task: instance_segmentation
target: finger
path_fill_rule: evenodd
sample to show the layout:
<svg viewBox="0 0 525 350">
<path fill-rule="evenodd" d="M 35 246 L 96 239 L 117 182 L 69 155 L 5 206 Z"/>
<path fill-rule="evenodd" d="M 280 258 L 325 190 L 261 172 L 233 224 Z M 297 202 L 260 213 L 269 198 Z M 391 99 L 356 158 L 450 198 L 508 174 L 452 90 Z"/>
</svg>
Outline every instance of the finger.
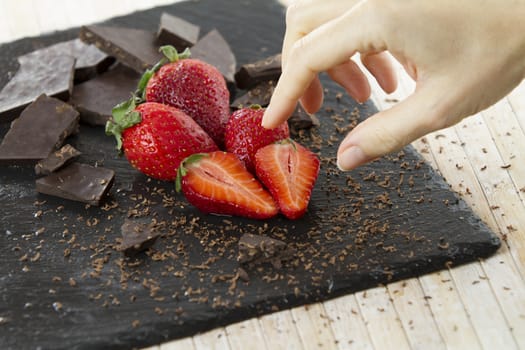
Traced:
<svg viewBox="0 0 525 350">
<path fill-rule="evenodd" d="M 284 36 L 282 52 L 282 64 L 285 65 L 287 61 L 289 51 L 296 41 L 321 25 L 341 15 L 357 3 L 357 0 L 325 0 L 321 1 L 311 0 L 305 0 L 301 1 L 296 1 L 286 9 L 286 31 Z"/>
<path fill-rule="evenodd" d="M 309 113 L 314 113 L 318 111 L 322 105 L 323 101 L 323 88 L 321 83 L 318 77 L 316 76 L 301 98 L 300 99 L 301 104 L 305 110 Z"/>
<path fill-rule="evenodd" d="M 447 120 L 453 120 L 450 116 L 452 109 L 450 104 L 445 103 L 443 98 L 435 95 L 435 91 L 444 91 L 443 86 L 430 88 L 430 84 L 423 88 L 418 90 L 402 102 L 391 108 L 373 115 L 361 123 L 347 135 L 340 145 L 337 156 L 338 167 L 342 170 L 350 170 L 384 155 L 400 149 L 416 139 L 428 133 L 448 126 Z"/>
<path fill-rule="evenodd" d="M 375 78 L 379 85 L 386 93 L 390 93 L 394 92 L 397 88 L 397 79 L 394 68 L 392 62 L 390 58 L 386 52 L 380 52 L 378 53 L 366 53 L 361 55 L 361 60 L 363 64 L 370 72 Z"/>
<path fill-rule="evenodd" d="M 283 67 L 283 71 L 274 91 L 271 101 L 265 112 L 262 125 L 267 128 L 274 128 L 286 120 L 292 112 L 297 102 L 306 91 L 318 73 L 324 71 L 348 61 L 351 56 L 357 51 L 367 52 L 372 51 L 376 52 L 385 50 L 385 44 L 380 38 L 380 32 L 369 14 L 374 14 L 367 7 L 368 2 L 362 2 L 343 15 L 319 27 L 295 43 L 289 54 L 289 60 L 294 64 L 287 64 Z"/>
<path fill-rule="evenodd" d="M 349 60 L 342 64 L 328 70 L 328 73 L 331 78 L 345 89 L 349 95 L 353 97 L 358 102 L 363 103 L 368 99 L 371 93 L 370 85 L 366 77 L 357 64 L 353 60 Z"/>
</svg>

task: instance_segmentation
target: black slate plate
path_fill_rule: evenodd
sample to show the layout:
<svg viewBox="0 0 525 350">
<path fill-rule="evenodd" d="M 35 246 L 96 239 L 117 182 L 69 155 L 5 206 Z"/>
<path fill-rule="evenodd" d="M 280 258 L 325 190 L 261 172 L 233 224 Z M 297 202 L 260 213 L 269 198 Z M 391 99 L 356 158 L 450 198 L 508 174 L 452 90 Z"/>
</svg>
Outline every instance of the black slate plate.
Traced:
<svg viewBox="0 0 525 350">
<path fill-rule="evenodd" d="M 449 189 L 446 183 L 410 148 L 349 173 L 340 173 L 335 166 L 335 153 L 349 123 L 374 113 L 375 107 L 369 103 L 358 106 L 349 98 L 337 96 L 342 90 L 325 80 L 327 90 L 325 108 L 319 115 L 323 126 L 294 137 L 322 155 L 322 169 L 306 217 L 291 222 L 281 217 L 264 222 L 200 214 L 175 193 L 172 184 L 150 180 L 133 170 L 114 150 L 114 141 L 104 135 L 102 128 L 82 126 L 80 134 L 67 141 L 83 153 L 82 162 L 102 165 L 117 171 L 116 182 L 104 207 L 97 208 L 37 194 L 34 189 L 35 176 L 31 168 L 5 167 L 0 169 L 0 341 L 2 348 L 128 348 L 156 344 L 273 311 L 329 298 L 486 257 L 499 247 L 500 241 Z M 163 7 L 109 20 L 110 24 L 155 30 L 161 13 L 167 11 L 202 26 L 202 34 L 217 27 L 234 49 L 239 64 L 257 60 L 278 52 L 284 30 L 284 11 L 277 3 L 263 1 L 202 0 Z M 276 270 L 270 265 L 248 269 L 249 283 L 237 279 L 237 242 L 244 232 L 264 234 L 284 240 L 300 252 L 297 259 Z M 115 250 L 124 218 L 131 212 L 161 222 L 164 234 L 149 252 L 134 259 L 126 259 Z M 16 68 L 15 57 L 36 48 L 78 36 L 78 29 L 73 29 L 42 37 L 25 39 L 0 47 L 0 87 Z M 8 125 L 0 125 L 0 138 L 7 132 Z"/>
</svg>

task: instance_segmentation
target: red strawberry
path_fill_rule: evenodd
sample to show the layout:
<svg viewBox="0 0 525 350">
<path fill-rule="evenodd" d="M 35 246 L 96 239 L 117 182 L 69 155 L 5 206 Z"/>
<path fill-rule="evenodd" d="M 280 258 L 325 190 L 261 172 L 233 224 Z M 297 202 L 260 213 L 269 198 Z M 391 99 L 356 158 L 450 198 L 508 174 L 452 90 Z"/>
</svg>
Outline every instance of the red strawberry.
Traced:
<svg viewBox="0 0 525 350">
<path fill-rule="evenodd" d="M 177 170 L 182 160 L 194 153 L 216 151 L 218 147 L 206 132 L 190 117 L 182 111 L 173 107 L 157 103 L 146 102 L 136 107 L 134 98 L 121 104 L 113 109 L 113 119 L 106 124 L 106 134 L 115 136 L 117 140 L 117 148 L 122 149 L 129 162 L 136 168 L 147 175 L 162 180 L 176 180 Z"/>
<path fill-rule="evenodd" d="M 225 127 L 230 113 L 229 104 L 229 92 L 224 78 L 216 67 L 197 59 L 189 59 L 189 49 L 179 55 L 174 47 L 164 45 L 161 50 L 170 62 L 164 64 L 165 60 L 161 62 L 151 70 L 146 72 L 139 86 L 139 92 L 143 89 L 142 98 L 149 102 L 157 102 L 167 104 L 179 108 L 194 119 L 212 138 L 219 145 L 223 145 Z"/>
<path fill-rule="evenodd" d="M 257 105 L 251 107 L 240 109 L 232 113 L 227 123 L 225 137 L 225 147 L 227 151 L 236 154 L 244 163 L 247 169 L 253 172 L 255 171 L 254 160 L 255 154 L 259 148 L 263 147 L 272 143 L 289 137 L 289 131 L 288 124 L 284 123 L 274 129 L 266 129 L 261 126 L 264 109 Z"/>
<path fill-rule="evenodd" d="M 255 163 L 257 176 L 269 190 L 273 197 L 277 202 L 283 215 L 290 219 L 297 219 L 304 215 L 308 205 L 313 187 L 317 179 L 320 165 L 318 157 L 312 152 L 306 148 L 290 139 L 288 139 L 261 148 L 255 155 Z"/>
<path fill-rule="evenodd" d="M 261 183 L 256 180 L 252 174 L 248 172 L 239 159 L 233 154 L 220 151 L 208 153 L 192 155 L 182 162 L 179 168 L 179 175 L 177 179 L 177 191 L 182 191 L 189 202 L 203 212 L 208 213 L 242 216 L 255 219 L 265 219 L 275 216 L 279 210 L 271 195 L 263 187 Z"/>
</svg>

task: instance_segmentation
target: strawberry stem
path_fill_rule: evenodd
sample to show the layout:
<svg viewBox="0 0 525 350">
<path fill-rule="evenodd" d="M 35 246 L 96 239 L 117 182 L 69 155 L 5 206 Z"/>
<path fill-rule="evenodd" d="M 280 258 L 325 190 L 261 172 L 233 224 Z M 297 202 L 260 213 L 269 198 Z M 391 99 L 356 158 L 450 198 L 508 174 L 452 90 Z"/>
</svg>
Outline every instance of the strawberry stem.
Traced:
<svg viewBox="0 0 525 350">
<path fill-rule="evenodd" d="M 141 122 L 141 116 L 139 112 L 135 110 L 137 97 L 133 96 L 132 98 L 119 104 L 112 109 L 112 118 L 107 121 L 105 128 L 105 133 L 109 136 L 113 135 L 117 141 L 117 149 L 121 151 L 122 145 L 122 132 L 126 129 L 132 126 Z"/>
<path fill-rule="evenodd" d="M 189 48 L 186 48 L 183 52 L 179 53 L 178 52 L 176 48 L 170 45 L 165 45 L 160 47 L 159 51 L 170 61 L 168 62 L 175 62 L 182 59 L 186 59 L 190 57 L 191 55 Z"/>
</svg>

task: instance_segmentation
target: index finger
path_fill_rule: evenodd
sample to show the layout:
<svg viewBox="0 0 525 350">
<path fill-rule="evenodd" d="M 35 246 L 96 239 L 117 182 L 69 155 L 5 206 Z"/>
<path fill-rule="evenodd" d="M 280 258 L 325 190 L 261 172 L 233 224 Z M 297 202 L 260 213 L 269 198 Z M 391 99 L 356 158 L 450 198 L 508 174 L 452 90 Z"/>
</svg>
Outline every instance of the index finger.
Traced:
<svg viewBox="0 0 525 350">
<path fill-rule="evenodd" d="M 286 30 L 283 41 L 282 54 L 282 64 L 285 65 L 288 57 L 288 53 L 295 42 L 321 25 L 339 16 L 356 4 L 358 0 L 305 0 L 301 1 L 296 1 L 287 8 L 286 15 Z"/>
<path fill-rule="evenodd" d="M 368 7 L 368 2 L 361 2 L 342 15 L 323 24 L 295 42 L 288 52 L 288 63 L 283 66 L 283 71 L 274 91 L 271 101 L 266 110 L 263 118 L 262 125 L 267 128 L 273 128 L 286 121 L 293 111 L 298 101 L 303 95 L 317 74 L 347 61 L 357 52 L 374 52 L 386 50 L 385 44 L 381 39 L 379 32 L 369 14 L 374 14 Z"/>
</svg>

